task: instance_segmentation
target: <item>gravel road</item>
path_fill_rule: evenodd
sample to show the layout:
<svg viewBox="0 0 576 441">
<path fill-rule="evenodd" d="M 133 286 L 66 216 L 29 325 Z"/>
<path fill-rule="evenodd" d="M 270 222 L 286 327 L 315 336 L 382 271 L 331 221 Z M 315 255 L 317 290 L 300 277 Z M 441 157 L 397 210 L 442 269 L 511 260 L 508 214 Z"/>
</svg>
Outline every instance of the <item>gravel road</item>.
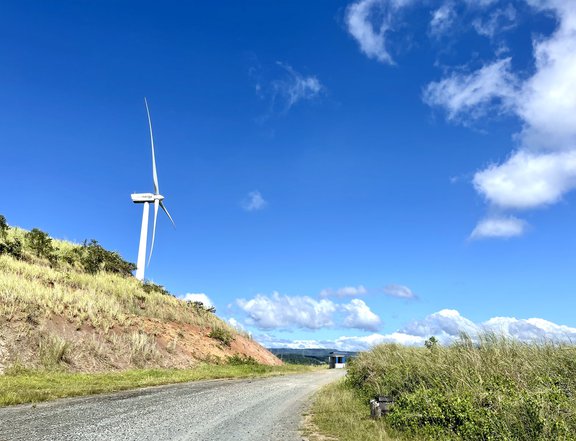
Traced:
<svg viewBox="0 0 576 441">
<path fill-rule="evenodd" d="M 137 440 L 164 441 L 301 441 L 298 431 L 302 415 L 308 405 L 311 394 L 321 386 L 339 378 L 345 373 L 341 370 L 327 370 L 313 373 L 247 380 L 216 380 L 157 387 L 82 398 L 63 399 L 36 405 L 23 405 L 0 408 L 0 441 L 94 441 L 98 440 L 115 441 Z"/>
</svg>

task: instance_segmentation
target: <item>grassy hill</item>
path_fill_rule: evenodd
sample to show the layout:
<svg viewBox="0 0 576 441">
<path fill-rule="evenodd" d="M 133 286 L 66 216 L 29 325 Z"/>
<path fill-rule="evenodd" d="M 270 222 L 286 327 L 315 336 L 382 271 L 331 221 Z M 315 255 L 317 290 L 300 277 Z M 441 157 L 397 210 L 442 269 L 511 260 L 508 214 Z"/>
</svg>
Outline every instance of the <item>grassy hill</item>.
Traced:
<svg viewBox="0 0 576 441">
<path fill-rule="evenodd" d="M 251 339 L 249 335 L 238 331 L 216 316 L 213 309 L 205 308 L 201 303 L 187 302 L 172 295 L 161 286 L 150 283 L 142 284 L 131 275 L 134 265 L 124 260 L 116 253 L 107 250 L 94 241 L 77 244 L 54 239 L 38 230 L 27 231 L 6 225 L 5 219 L 0 216 L 0 373 L 16 368 L 59 369 L 74 372 L 88 372 L 121 370 L 146 367 L 179 368 L 193 367 L 201 362 L 225 363 L 231 360 L 248 360 L 271 365 L 281 365 L 280 360 Z"/>
</svg>

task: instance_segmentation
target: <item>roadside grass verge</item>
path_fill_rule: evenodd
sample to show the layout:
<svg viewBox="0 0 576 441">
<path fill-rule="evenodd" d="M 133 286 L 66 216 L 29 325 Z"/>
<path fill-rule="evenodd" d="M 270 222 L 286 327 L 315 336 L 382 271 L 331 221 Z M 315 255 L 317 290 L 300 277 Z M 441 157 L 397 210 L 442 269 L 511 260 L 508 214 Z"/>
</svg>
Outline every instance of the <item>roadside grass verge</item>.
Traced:
<svg viewBox="0 0 576 441">
<path fill-rule="evenodd" d="M 4 375 L 0 376 L 0 406 L 28 403 L 33 403 L 67 397 L 80 396 L 119 391 L 144 387 L 211 379 L 264 377 L 271 376 L 310 372 L 315 368 L 293 365 L 273 366 L 245 363 L 222 365 L 202 364 L 192 369 L 181 370 L 175 369 L 142 369 L 92 374 L 55 371 L 44 371 L 13 368 Z"/>
<path fill-rule="evenodd" d="M 406 347 L 394 344 L 385 344 L 361 354 L 348 365 L 346 380 L 330 385 L 319 393 L 312 408 L 313 420 L 320 432 L 334 436 L 340 441 L 375 440 L 451 441 L 520 440 L 531 441 L 576 440 L 576 345 L 546 342 L 524 343 L 493 334 L 483 334 L 474 339 L 464 335 L 456 342 L 448 346 L 442 346 L 430 340 L 427 347 Z M 368 400 L 377 395 L 390 396 L 395 400 L 393 410 L 378 421 L 370 421 Z"/>
<path fill-rule="evenodd" d="M 389 436 L 384 425 L 383 419 L 377 421 L 370 418 L 369 408 L 365 399 L 347 384 L 345 378 L 324 387 L 315 395 L 310 411 L 309 424 L 305 424 L 304 431 L 311 441 L 396 441 L 397 439 Z"/>
</svg>

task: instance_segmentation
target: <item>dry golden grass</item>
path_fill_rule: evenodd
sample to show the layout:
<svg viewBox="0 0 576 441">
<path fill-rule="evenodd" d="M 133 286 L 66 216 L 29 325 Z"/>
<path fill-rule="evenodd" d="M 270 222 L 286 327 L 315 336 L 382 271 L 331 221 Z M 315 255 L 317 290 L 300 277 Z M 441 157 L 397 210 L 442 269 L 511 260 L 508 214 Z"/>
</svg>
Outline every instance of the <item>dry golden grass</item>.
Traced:
<svg viewBox="0 0 576 441">
<path fill-rule="evenodd" d="M 44 262 L 34 261 L 40 259 L 17 260 L 7 255 L 0 255 L 0 316 L 10 321 L 23 316 L 37 317 L 39 313 L 46 317 L 56 314 L 80 325 L 87 324 L 106 331 L 112 326 L 128 324 L 130 317 L 138 316 L 191 324 L 202 327 L 225 328 L 234 334 L 238 333 L 213 314 L 198 308 L 180 299 L 157 292 L 146 292 L 139 281 L 133 278 L 102 272 L 95 275 L 87 274 L 72 268 L 52 268 Z"/>
</svg>

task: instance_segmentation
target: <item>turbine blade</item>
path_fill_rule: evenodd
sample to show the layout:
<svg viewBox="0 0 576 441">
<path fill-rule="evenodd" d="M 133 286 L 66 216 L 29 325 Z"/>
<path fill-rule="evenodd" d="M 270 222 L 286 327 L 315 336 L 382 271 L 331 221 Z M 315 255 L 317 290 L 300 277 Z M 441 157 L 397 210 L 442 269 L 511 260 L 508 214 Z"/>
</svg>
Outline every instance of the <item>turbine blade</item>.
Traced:
<svg viewBox="0 0 576 441">
<path fill-rule="evenodd" d="M 144 97 L 147 114 L 149 125 L 150 136 L 151 142 L 152 155 L 153 175 L 153 179 L 155 191 L 155 194 L 159 194 L 159 188 L 157 174 L 155 158 L 155 154 L 153 134 L 152 127 L 151 119 L 148 104 L 146 99 Z"/>
<path fill-rule="evenodd" d="M 160 206 L 164 211 L 171 221 L 174 227 L 175 227 L 175 224 L 171 216 L 167 210 L 165 206 L 161 200 L 160 202 Z"/>
<path fill-rule="evenodd" d="M 156 225 L 157 221 L 158 209 L 160 202 L 157 198 L 154 202 L 154 215 L 153 230 L 152 239 L 148 263 L 149 266 L 152 255 L 154 247 L 155 235 Z"/>
</svg>

